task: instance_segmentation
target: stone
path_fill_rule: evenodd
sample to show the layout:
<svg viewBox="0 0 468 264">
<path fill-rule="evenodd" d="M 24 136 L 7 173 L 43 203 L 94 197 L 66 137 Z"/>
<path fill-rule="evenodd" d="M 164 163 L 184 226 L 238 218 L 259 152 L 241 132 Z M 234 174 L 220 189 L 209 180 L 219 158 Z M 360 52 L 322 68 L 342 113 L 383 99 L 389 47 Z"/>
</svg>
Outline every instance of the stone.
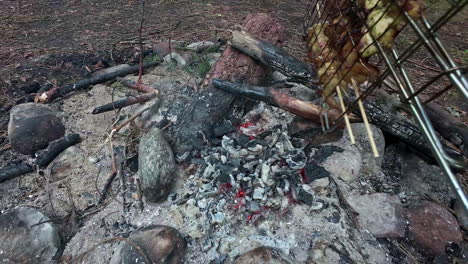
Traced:
<svg viewBox="0 0 468 264">
<path fill-rule="evenodd" d="M 8 126 L 8 132 L 10 143 L 13 149 L 19 153 L 32 155 L 37 151 L 46 148 L 51 141 L 58 139 L 64 136 L 65 132 L 65 128 L 61 120 L 52 109 L 45 105 L 33 103 L 25 103 L 13 107 L 10 111 L 10 120 Z"/>
<path fill-rule="evenodd" d="M 265 190 L 263 189 L 264 188 L 258 187 L 254 189 L 254 192 L 252 198 L 257 200 L 261 200 L 263 197 Z"/>
<path fill-rule="evenodd" d="M 390 195 L 385 193 L 377 193 L 369 195 L 351 195 L 345 198 L 351 208 L 359 214 L 357 217 L 357 224 L 360 229 L 368 230 L 373 235 L 378 238 L 401 238 L 405 236 L 405 225 L 404 210 L 401 204 L 399 197 L 394 195 Z"/>
<path fill-rule="evenodd" d="M 142 191 L 147 201 L 152 202 L 158 202 L 164 200 L 169 193 L 176 178 L 176 170 L 174 156 L 171 148 L 169 144 L 166 140 L 161 130 L 157 128 L 154 128 L 142 136 L 139 146 L 139 175 L 141 182 Z"/>
<path fill-rule="evenodd" d="M 283 255 L 281 251 L 277 249 L 269 247 L 260 247 L 245 253 L 237 258 L 233 264 L 289 264 L 290 262 L 286 260 L 282 255 Z"/>
<path fill-rule="evenodd" d="M 52 222 L 44 222 L 50 220 L 47 216 L 33 208 L 24 207 L 20 207 L 0 216 L 0 258 L 3 263 L 53 263 L 52 258 L 55 256 L 61 245 L 59 233 L 57 229 Z"/>
<path fill-rule="evenodd" d="M 110 263 L 113 264 L 136 263 L 144 263 L 148 264 L 153 263 L 167 264 L 182 263 L 187 246 L 185 239 L 176 229 L 166 226 L 155 225 L 147 227 L 131 235 L 128 239 L 131 243 L 125 242 L 120 243 L 117 247 L 114 254 L 111 259 Z M 140 251 L 144 252 L 145 256 L 140 253 Z M 134 246 L 138 246 L 140 250 L 139 250 Z"/>
<path fill-rule="evenodd" d="M 314 180 L 310 185 L 312 188 L 313 189 L 320 188 L 324 188 L 328 187 L 330 183 L 330 180 L 327 176 L 326 178 L 322 178 Z"/>
<path fill-rule="evenodd" d="M 212 215 L 212 223 L 222 224 L 224 220 L 225 216 L 224 214 L 220 212 L 216 212 L 216 213 Z"/>
<path fill-rule="evenodd" d="M 198 42 L 192 43 L 186 46 L 186 49 L 189 50 L 197 52 L 201 52 L 207 49 L 211 48 L 215 48 L 217 45 L 214 43 L 210 41 L 200 41 Z"/>
<path fill-rule="evenodd" d="M 72 168 L 76 165 L 77 159 L 75 158 L 79 155 L 83 156 L 84 154 L 79 148 L 75 146 L 71 146 L 58 155 L 48 166 L 46 170 L 46 173 L 49 177 L 51 183 L 53 183 L 62 180 L 71 175 Z"/>
<path fill-rule="evenodd" d="M 211 67 L 212 66 L 216 63 L 216 61 L 221 57 L 221 53 L 210 53 L 205 56 L 206 62 L 207 60 Z"/>
<path fill-rule="evenodd" d="M 349 183 L 353 182 L 357 179 L 360 174 L 362 160 L 360 152 L 355 145 L 348 145 L 344 147 L 344 152 L 335 152 L 326 160 L 321 164 L 330 174 L 330 175 L 336 179 L 340 179 L 344 181 Z"/>
<path fill-rule="evenodd" d="M 361 154 L 362 160 L 361 172 L 367 175 L 370 175 L 377 171 L 380 171 L 381 166 L 384 158 L 385 146 L 385 139 L 382 131 L 377 127 L 371 124 L 370 125 L 371 129 L 378 153 L 379 153 L 379 157 L 374 157 L 374 156 L 369 139 L 369 137 L 364 123 L 354 123 L 350 125 L 355 138 L 357 148 L 358 148 Z M 349 135 L 347 130 L 346 129 L 344 135 L 349 141 Z"/>
<path fill-rule="evenodd" d="M 429 253 L 435 255 L 445 255 L 447 246 L 450 242 L 460 244 L 463 240 L 462 234 L 460 230 L 458 222 L 454 216 L 450 212 L 440 205 L 427 201 L 423 201 L 418 204 L 410 206 L 407 211 L 407 216 L 409 224 L 409 237 L 413 239 L 417 243 L 429 251 Z"/>
<path fill-rule="evenodd" d="M 169 64 L 173 61 L 175 61 L 177 64 L 177 66 L 185 66 L 187 65 L 187 61 L 179 54 L 175 52 L 171 52 L 170 54 L 166 55 L 163 59 L 163 60 L 165 64 Z"/>
</svg>

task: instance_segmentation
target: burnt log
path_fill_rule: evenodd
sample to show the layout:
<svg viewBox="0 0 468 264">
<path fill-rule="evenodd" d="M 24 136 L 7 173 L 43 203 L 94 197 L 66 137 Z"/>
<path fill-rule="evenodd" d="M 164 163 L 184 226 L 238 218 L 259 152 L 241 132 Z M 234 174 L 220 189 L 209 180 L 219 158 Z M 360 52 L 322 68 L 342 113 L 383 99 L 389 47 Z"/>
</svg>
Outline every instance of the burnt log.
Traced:
<svg viewBox="0 0 468 264">
<path fill-rule="evenodd" d="M 168 132 L 168 136 L 177 156 L 189 151 L 198 148 L 197 140 L 200 136 L 200 133 L 204 135 L 211 135 L 213 127 L 221 122 L 227 117 L 233 106 L 237 96 L 219 89 L 214 88 L 211 84 L 211 80 L 215 78 L 243 83 L 249 83 L 255 85 L 260 84 L 266 76 L 268 69 L 249 56 L 237 50 L 230 46 L 228 46 L 207 75 L 202 89 L 194 98 L 191 104 L 187 105 L 181 114 L 178 114 L 180 122 L 170 128 Z M 243 22 L 243 28 L 250 33 L 258 38 L 271 43 L 276 46 L 280 46 L 283 39 L 283 27 L 278 20 L 267 14 L 261 13 L 248 15 Z"/>
<path fill-rule="evenodd" d="M 88 88 L 93 85 L 110 81 L 119 77 L 123 77 L 130 74 L 139 72 L 140 68 L 140 64 L 131 66 L 120 68 L 118 70 L 89 78 L 81 80 L 75 83 L 65 85 L 61 87 L 55 87 L 47 91 L 42 93 L 38 93 L 35 98 L 35 102 L 42 103 L 48 103 L 59 97 L 63 97 L 73 92 Z M 148 62 L 143 65 L 144 69 L 156 66 L 160 64 L 160 62 Z"/>
<path fill-rule="evenodd" d="M 234 31 L 232 34 L 231 45 L 235 48 L 254 58 L 264 65 L 272 68 L 275 70 L 280 72 L 286 76 L 292 81 L 309 86 L 316 82 L 317 75 L 315 70 L 312 70 L 310 65 L 288 54 L 285 50 L 270 43 L 257 38 L 244 31 Z M 314 85 L 313 89 L 317 89 L 318 87 Z"/>
<path fill-rule="evenodd" d="M 36 160 L 34 161 L 34 165 L 37 165 L 41 167 L 46 167 L 51 162 L 62 152 L 69 147 L 76 144 L 82 140 L 78 134 L 71 134 L 64 137 L 56 140 L 50 143 L 46 149 L 38 152 Z M 34 171 L 34 167 L 27 163 L 23 162 L 19 164 L 10 165 L 0 169 L 0 183 L 4 182 Z"/>
<path fill-rule="evenodd" d="M 248 98 L 265 102 L 273 106 L 279 107 L 296 115 L 312 121 L 316 123 L 320 123 L 320 115 L 325 112 L 322 107 L 313 104 L 293 97 L 276 89 L 270 87 L 254 86 L 246 84 L 233 83 L 214 78 L 213 83 L 214 87 L 230 92 L 234 94 L 244 96 Z M 329 119 L 333 121 L 341 114 L 334 109 L 330 109 L 327 114 Z M 351 120 L 357 120 L 353 116 Z"/>
<path fill-rule="evenodd" d="M 71 134 L 64 137 L 51 142 L 46 149 L 38 152 L 36 157 L 35 164 L 41 167 L 45 167 L 51 162 L 62 152 L 69 147 L 75 145 L 81 141 L 79 134 Z"/>
<path fill-rule="evenodd" d="M 17 165 L 11 165 L 0 169 L 0 183 L 2 183 L 8 180 L 10 180 L 20 176 L 34 171 L 32 166 L 28 164 L 24 163 L 21 163 Z"/>
<path fill-rule="evenodd" d="M 468 157 L 468 126 L 464 123 L 458 120 L 454 117 L 447 111 L 440 106 L 434 103 L 430 103 L 426 105 L 425 110 L 435 129 L 440 135 L 453 144 L 462 151 L 464 155 Z"/>
</svg>

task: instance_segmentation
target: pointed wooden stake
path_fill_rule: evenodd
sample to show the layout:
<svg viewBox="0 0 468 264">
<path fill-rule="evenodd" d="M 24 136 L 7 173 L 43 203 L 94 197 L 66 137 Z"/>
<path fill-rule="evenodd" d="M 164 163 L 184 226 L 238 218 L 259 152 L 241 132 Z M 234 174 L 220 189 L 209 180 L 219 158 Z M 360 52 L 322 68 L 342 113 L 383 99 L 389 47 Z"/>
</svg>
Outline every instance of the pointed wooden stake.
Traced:
<svg viewBox="0 0 468 264">
<path fill-rule="evenodd" d="M 379 157 L 379 153 L 377 149 L 372 130 L 371 130 L 367 116 L 363 105 L 362 100 L 361 101 L 359 98 L 358 103 L 363 121 L 368 134 L 369 140 L 374 156 L 375 157 Z M 353 78 L 352 80 L 352 84 L 355 91 L 355 95 L 357 99 L 360 95 L 358 86 L 355 80 Z"/>
</svg>

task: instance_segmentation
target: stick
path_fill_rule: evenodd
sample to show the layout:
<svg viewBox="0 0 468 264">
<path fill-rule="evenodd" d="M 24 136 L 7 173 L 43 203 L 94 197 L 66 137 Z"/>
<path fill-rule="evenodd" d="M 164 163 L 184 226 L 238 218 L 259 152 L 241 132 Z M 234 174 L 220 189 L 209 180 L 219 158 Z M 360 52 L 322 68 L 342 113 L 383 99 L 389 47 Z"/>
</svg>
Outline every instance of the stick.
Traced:
<svg viewBox="0 0 468 264">
<path fill-rule="evenodd" d="M 144 14 L 145 8 L 144 10 L 145 1 L 143 0 L 141 0 L 141 17 L 140 26 L 138 32 L 138 38 L 140 51 L 139 64 L 140 64 L 138 82 L 136 83 L 140 84 L 142 83 L 143 67 L 143 50 L 142 35 L 144 19 Z"/>
<path fill-rule="evenodd" d="M 375 142 L 373 135 L 373 133 L 370 127 L 366 113 L 363 105 L 362 100 L 358 100 L 359 109 L 360 107 L 361 116 L 365 125 L 368 135 L 370 143 L 374 156 L 375 157 L 379 157 L 379 155 Z M 356 81 L 352 78 L 352 84 L 354 88 L 356 98 L 359 98 L 360 95 L 358 86 L 357 85 Z"/>
<path fill-rule="evenodd" d="M 323 110 L 321 107 L 298 99 L 272 88 L 257 86 L 252 86 L 244 84 L 238 84 L 216 79 L 212 82 L 215 88 L 224 90 L 234 94 L 245 96 L 252 99 L 263 101 L 271 105 L 282 108 L 297 115 L 313 121 L 320 124 L 320 117 Z M 341 114 L 332 108 L 329 112 L 330 119 L 334 120 Z M 355 120 L 354 115 L 351 119 Z"/>
<path fill-rule="evenodd" d="M 20 163 L 19 165 L 11 165 L 0 169 L 0 183 L 2 183 L 8 180 L 10 180 L 20 176 L 34 171 L 32 166 L 28 164 L 24 163 Z"/>
<path fill-rule="evenodd" d="M 75 83 L 66 85 L 61 87 L 56 87 L 48 91 L 43 93 L 37 94 L 35 98 L 35 102 L 42 103 L 48 103 L 58 97 L 63 97 L 67 95 L 72 92 L 88 88 L 90 86 L 112 80 L 118 77 L 122 77 L 139 71 L 139 65 L 133 65 L 135 66 L 126 67 L 122 69 L 109 73 L 81 80 Z M 148 62 L 143 65 L 144 69 L 156 66 L 160 64 L 160 62 Z"/>
<path fill-rule="evenodd" d="M 150 86 L 146 85 L 142 83 L 135 82 L 127 79 L 119 78 L 118 79 L 122 84 L 123 85 L 141 92 L 148 93 L 159 93 L 158 91 Z"/>
<path fill-rule="evenodd" d="M 51 162 L 62 152 L 69 147 L 78 143 L 81 141 L 79 134 L 71 134 L 69 135 L 64 137 L 57 140 L 51 142 L 46 149 L 39 152 L 38 151 L 37 157 L 34 164 L 44 167 L 48 165 Z"/>
<path fill-rule="evenodd" d="M 69 147 L 76 144 L 81 140 L 79 134 L 72 134 L 54 141 L 50 143 L 46 149 L 38 152 L 37 157 L 34 164 L 41 167 L 45 167 L 55 158 L 63 151 Z M 4 182 L 34 171 L 33 166 L 30 165 L 24 162 L 17 165 L 11 165 L 0 169 L 0 183 Z"/>
<path fill-rule="evenodd" d="M 157 93 L 145 93 L 145 94 L 138 96 L 134 97 L 130 97 L 123 99 L 104 105 L 100 106 L 96 108 L 92 111 L 92 114 L 97 114 L 115 110 L 123 108 L 132 105 L 140 103 L 143 103 L 148 101 L 155 97 L 156 97 Z"/>
<path fill-rule="evenodd" d="M 354 136 L 350 123 L 348 114 L 345 113 L 346 112 L 346 108 L 344 104 L 343 98 L 341 92 L 341 88 L 342 87 L 338 86 L 336 88 L 337 93 L 340 103 L 342 110 L 344 114 L 344 117 L 347 130 L 348 130 L 351 142 L 351 144 L 355 144 L 355 140 Z"/>
</svg>

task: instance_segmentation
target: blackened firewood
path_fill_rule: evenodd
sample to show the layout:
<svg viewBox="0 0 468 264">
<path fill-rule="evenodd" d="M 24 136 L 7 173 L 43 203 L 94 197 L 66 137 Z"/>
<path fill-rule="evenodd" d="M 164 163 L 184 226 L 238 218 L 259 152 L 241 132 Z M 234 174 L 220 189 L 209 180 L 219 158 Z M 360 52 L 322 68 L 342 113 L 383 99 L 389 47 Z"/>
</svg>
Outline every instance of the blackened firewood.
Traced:
<svg viewBox="0 0 468 264">
<path fill-rule="evenodd" d="M 123 108 L 132 105 L 140 103 L 143 103 L 153 98 L 158 94 L 154 93 L 147 93 L 142 95 L 134 97 L 130 97 L 116 101 L 115 102 L 100 106 L 95 108 L 92 112 L 92 114 L 97 114 Z"/>
<path fill-rule="evenodd" d="M 452 115 L 447 111 L 440 106 L 434 103 L 430 103 L 426 105 L 425 109 L 428 116 L 437 132 L 448 141 L 452 143 L 462 151 L 464 155 L 468 157 L 468 126 L 462 122 L 458 120 Z"/>
<path fill-rule="evenodd" d="M 56 87 L 46 92 L 36 95 L 35 101 L 42 103 L 46 103 L 50 102 L 56 98 L 65 96 L 72 92 L 84 89 L 97 84 L 112 80 L 118 77 L 122 77 L 134 73 L 139 72 L 141 66 L 137 65 L 134 65 L 108 73 L 81 80 L 75 83 L 66 85 L 61 87 Z M 161 62 L 148 62 L 143 65 L 143 68 L 147 68 L 159 65 Z"/>
<path fill-rule="evenodd" d="M 49 163 L 63 151 L 69 147 L 76 144 L 80 142 L 81 140 L 80 136 L 77 134 L 71 134 L 56 140 L 50 143 L 46 149 L 39 152 L 38 152 L 35 164 L 40 166 L 43 167 L 47 166 Z"/>
<path fill-rule="evenodd" d="M 51 162 L 63 151 L 69 147 L 76 144 L 80 142 L 80 136 L 77 134 L 71 134 L 69 135 L 49 143 L 48 147 L 44 150 L 38 152 L 37 157 L 34 163 L 35 164 L 41 167 L 45 167 Z M 0 169 L 0 183 L 4 182 L 34 171 L 33 166 L 32 166 L 24 162 L 17 165 L 11 165 Z"/>
<path fill-rule="evenodd" d="M 20 176 L 34 171 L 32 166 L 26 163 L 21 163 L 17 165 L 11 165 L 0 169 L 0 183 L 2 183 L 8 180 L 10 180 Z"/>
<path fill-rule="evenodd" d="M 290 55 L 284 50 L 268 42 L 256 38 L 244 31 L 234 31 L 232 34 L 231 45 L 235 48 L 247 54 L 263 64 L 280 72 L 294 81 L 308 85 L 312 84 L 316 78 L 316 72 L 308 65 L 302 61 Z"/>
<path fill-rule="evenodd" d="M 214 78 L 213 83 L 214 87 L 237 95 L 241 95 L 253 99 L 263 101 L 271 105 L 282 108 L 290 112 L 307 119 L 320 124 L 320 116 L 324 110 L 320 107 L 309 102 L 303 101 L 281 92 L 279 90 L 269 87 L 253 86 L 245 84 L 238 84 L 220 80 Z M 333 121 L 341 114 L 337 110 L 332 109 L 328 111 L 328 118 Z"/>
</svg>

